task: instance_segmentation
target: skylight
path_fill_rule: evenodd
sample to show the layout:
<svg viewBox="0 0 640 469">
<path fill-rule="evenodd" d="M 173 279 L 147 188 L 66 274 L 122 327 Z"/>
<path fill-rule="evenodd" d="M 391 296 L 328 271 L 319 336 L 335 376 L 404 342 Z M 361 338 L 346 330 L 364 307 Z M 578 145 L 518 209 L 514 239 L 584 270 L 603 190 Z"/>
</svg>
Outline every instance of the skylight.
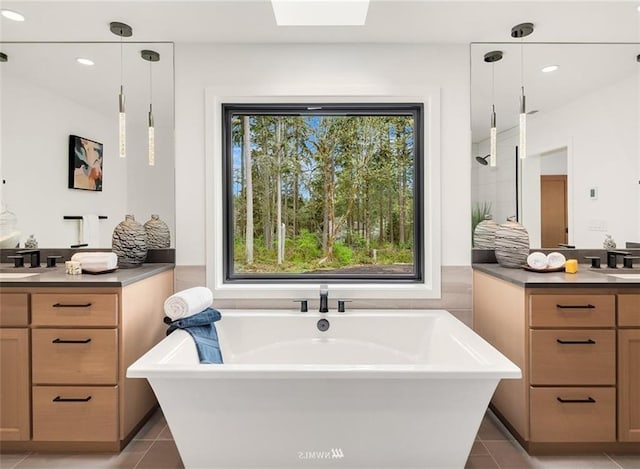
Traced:
<svg viewBox="0 0 640 469">
<path fill-rule="evenodd" d="M 271 0 L 276 21 L 279 26 L 364 26 L 366 19 L 370 0 Z"/>
</svg>

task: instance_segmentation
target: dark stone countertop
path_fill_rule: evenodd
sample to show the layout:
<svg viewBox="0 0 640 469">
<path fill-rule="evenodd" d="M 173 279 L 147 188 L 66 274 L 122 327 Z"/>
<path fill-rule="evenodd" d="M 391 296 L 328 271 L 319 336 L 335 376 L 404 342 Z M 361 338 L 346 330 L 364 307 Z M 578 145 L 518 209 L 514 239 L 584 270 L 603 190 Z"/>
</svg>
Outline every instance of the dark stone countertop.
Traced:
<svg viewBox="0 0 640 469">
<path fill-rule="evenodd" d="M 175 267 L 174 263 L 146 263 L 138 267 L 132 268 L 120 268 L 111 273 L 71 275 L 66 274 L 64 264 L 51 268 L 42 267 L 33 269 L 28 267 L 22 268 L 15 268 L 9 264 L 0 264 L 0 287 L 121 287 L 129 285 Z M 19 278 L 2 278 L 5 273 L 12 274 L 37 274 Z"/>
<path fill-rule="evenodd" d="M 622 268 L 614 269 L 605 268 L 600 271 L 593 271 L 588 264 L 580 264 L 577 273 L 573 274 L 562 272 L 539 273 L 516 268 L 507 268 L 491 263 L 474 263 L 472 266 L 474 270 L 488 274 L 516 285 L 528 288 L 579 287 L 593 287 L 636 288 L 640 287 L 640 268 L 626 269 Z M 609 274 L 633 274 L 635 278 L 623 278 L 615 277 Z"/>
</svg>

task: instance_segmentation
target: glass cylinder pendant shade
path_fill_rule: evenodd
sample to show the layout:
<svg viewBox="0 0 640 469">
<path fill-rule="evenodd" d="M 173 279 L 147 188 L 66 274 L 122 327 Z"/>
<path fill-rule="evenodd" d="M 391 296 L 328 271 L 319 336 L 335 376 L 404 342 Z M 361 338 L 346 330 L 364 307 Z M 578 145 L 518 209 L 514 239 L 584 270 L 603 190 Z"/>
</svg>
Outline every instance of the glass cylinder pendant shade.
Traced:
<svg viewBox="0 0 640 469">
<path fill-rule="evenodd" d="M 492 106 L 491 124 L 490 133 L 490 152 L 489 163 L 491 167 L 496 167 L 497 163 L 497 134 L 496 119 L 495 106 Z"/>
<path fill-rule="evenodd" d="M 119 155 L 122 159 L 126 157 L 126 125 L 125 102 L 125 96 L 123 92 L 123 87 L 121 86 L 119 97 Z"/>
<path fill-rule="evenodd" d="M 148 117 L 148 166 L 155 166 L 155 138 L 154 121 L 151 106 L 150 104 L 150 109 Z"/>
<path fill-rule="evenodd" d="M 527 131 L 526 126 L 527 122 L 526 111 L 526 104 L 524 92 L 524 87 L 522 87 L 522 94 L 520 100 L 519 130 L 519 153 L 520 159 L 525 159 L 527 154 L 526 153 L 526 133 Z"/>
</svg>

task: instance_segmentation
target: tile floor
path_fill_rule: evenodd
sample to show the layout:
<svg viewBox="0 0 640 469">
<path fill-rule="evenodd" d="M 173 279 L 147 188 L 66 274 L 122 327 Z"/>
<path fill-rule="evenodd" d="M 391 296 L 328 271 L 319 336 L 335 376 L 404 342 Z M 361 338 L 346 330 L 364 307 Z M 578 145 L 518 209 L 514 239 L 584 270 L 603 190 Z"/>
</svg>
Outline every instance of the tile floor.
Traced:
<svg viewBox="0 0 640 469">
<path fill-rule="evenodd" d="M 108 468 L 135 469 L 139 468 L 158 469 L 173 469 L 184 468 L 163 415 L 158 410 L 124 450 L 120 454 L 106 453 L 56 454 L 47 453 L 0 454 L 0 469 L 11 469 L 44 468 L 51 469 L 83 469 Z M 563 469 L 567 468 L 584 469 L 640 469 L 640 455 L 599 454 L 567 456 L 529 456 L 518 444 L 492 413 L 488 412 L 483 421 L 465 468 L 470 469 L 517 469 L 538 468 Z"/>
</svg>

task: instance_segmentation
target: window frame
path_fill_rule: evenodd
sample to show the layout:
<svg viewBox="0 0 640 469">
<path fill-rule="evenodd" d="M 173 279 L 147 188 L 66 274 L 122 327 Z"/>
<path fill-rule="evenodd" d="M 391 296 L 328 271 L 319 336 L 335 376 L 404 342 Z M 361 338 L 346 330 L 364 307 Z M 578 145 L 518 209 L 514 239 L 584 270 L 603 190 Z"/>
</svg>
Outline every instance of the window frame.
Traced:
<svg viewBox="0 0 640 469">
<path fill-rule="evenodd" d="M 387 102 L 321 102 L 301 100 L 297 102 L 221 102 L 222 190 L 222 218 L 223 222 L 222 259 L 223 284 L 278 284 L 283 283 L 314 284 L 320 282 L 338 282 L 346 284 L 374 283 L 379 284 L 419 284 L 425 281 L 425 241 L 428 234 L 425 230 L 425 169 L 425 108 L 422 102 L 393 101 Z M 302 273 L 238 273 L 234 272 L 233 211 L 233 161 L 232 118 L 233 114 L 268 115 L 343 115 L 380 116 L 410 116 L 414 119 L 413 132 L 413 178 L 414 182 L 413 199 L 413 274 L 373 274 L 324 272 Z"/>
<path fill-rule="evenodd" d="M 205 87 L 202 105 L 205 118 L 203 130 L 204 140 L 190 139 L 195 135 L 187 130 L 176 135 L 176 141 L 181 141 L 193 151 L 202 151 L 204 155 L 204 170 L 203 179 L 205 204 L 201 213 L 194 212 L 188 216 L 203 216 L 205 223 L 203 233 L 193 233 L 193 238 L 204 237 L 205 251 L 202 260 L 205 267 L 205 284 L 212 290 L 217 302 L 238 307 L 268 307 L 291 308 L 291 300 L 302 298 L 316 298 L 321 284 L 285 283 L 233 284 L 223 283 L 223 224 L 222 123 L 222 103 L 229 102 L 239 103 L 306 102 L 330 103 L 349 102 L 419 102 L 424 104 L 424 133 L 426 137 L 424 151 L 424 236 L 425 275 L 422 283 L 379 284 L 375 283 L 330 283 L 331 296 L 354 300 L 361 307 L 396 307 L 400 304 L 411 305 L 416 304 L 425 305 L 424 300 L 440 299 L 442 279 L 441 266 L 442 252 L 441 211 L 441 179 L 442 175 L 441 150 L 442 133 L 447 131 L 444 125 L 448 121 L 441 111 L 441 86 L 416 83 L 410 85 L 399 83 L 376 83 L 354 87 L 354 85 L 328 82 L 320 85 L 311 82 L 293 85 L 284 82 L 268 84 L 245 84 L 212 85 Z M 184 197 L 197 196 L 197 192 Z M 198 100 L 194 94 L 194 106 Z"/>
</svg>

